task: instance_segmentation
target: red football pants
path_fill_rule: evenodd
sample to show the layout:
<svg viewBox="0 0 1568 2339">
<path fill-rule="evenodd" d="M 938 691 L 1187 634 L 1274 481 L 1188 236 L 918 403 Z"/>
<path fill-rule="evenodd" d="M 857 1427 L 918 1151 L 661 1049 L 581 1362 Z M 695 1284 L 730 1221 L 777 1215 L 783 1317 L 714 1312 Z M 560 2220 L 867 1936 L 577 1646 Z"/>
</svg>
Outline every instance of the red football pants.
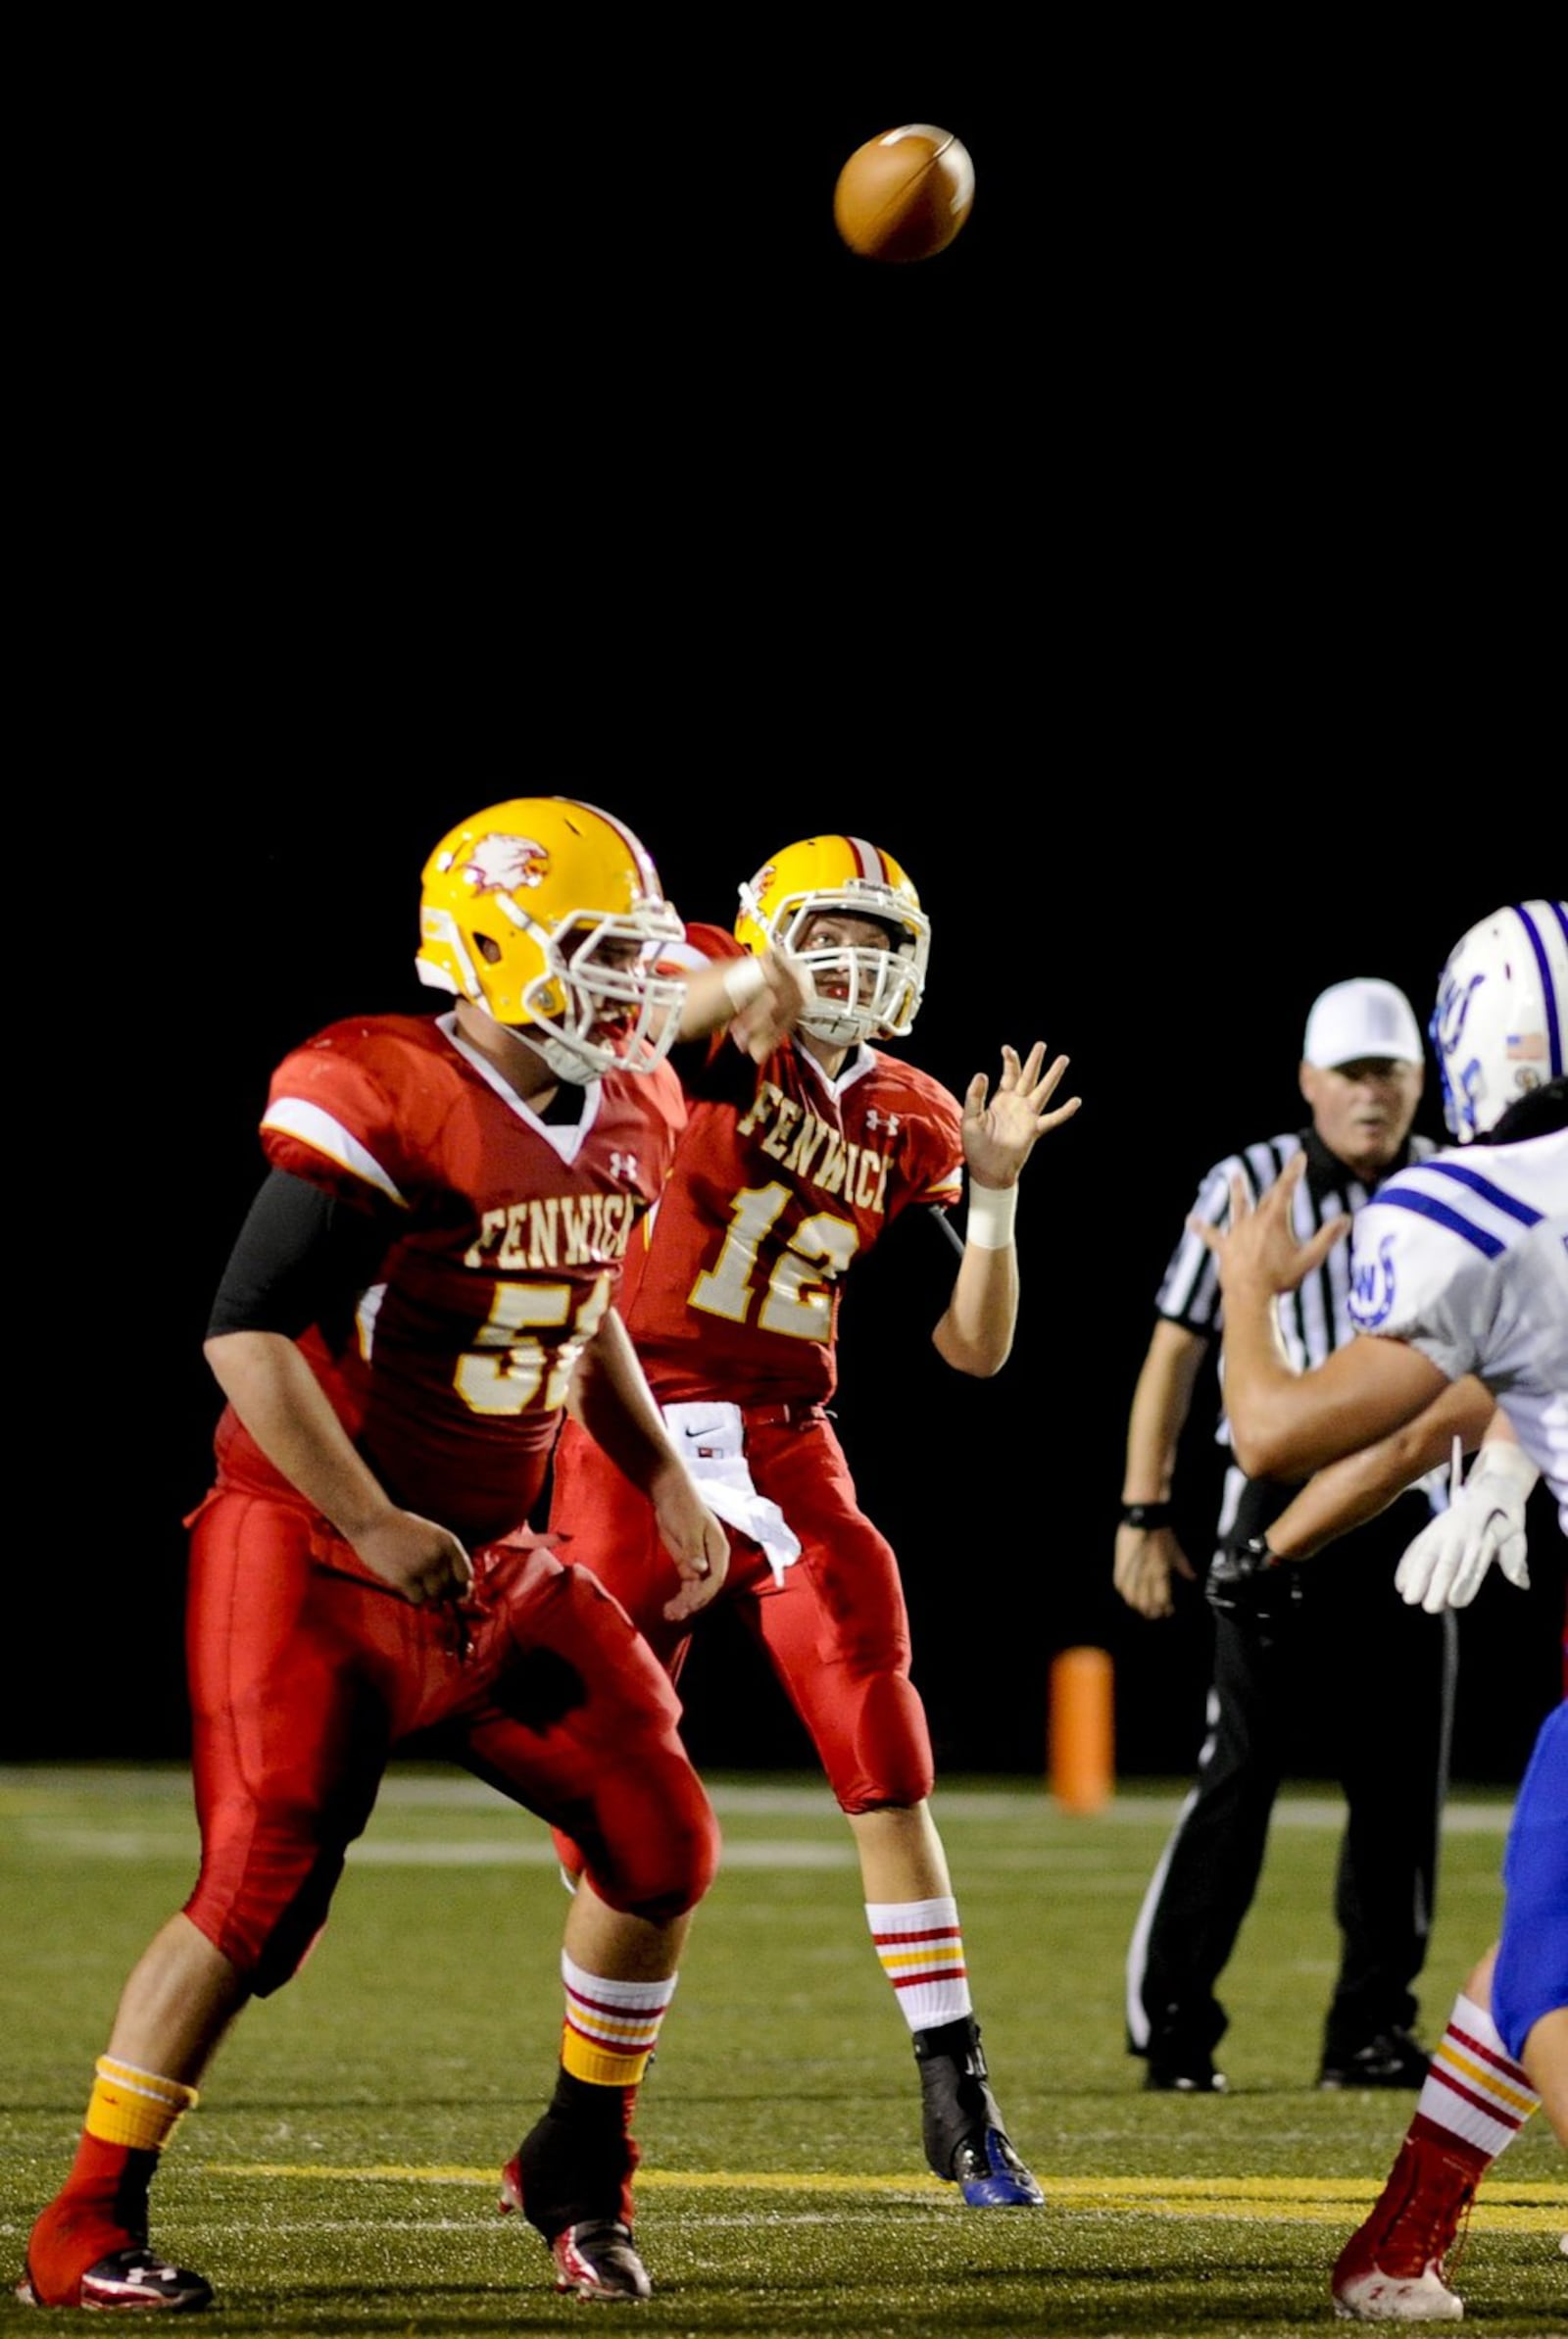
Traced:
<svg viewBox="0 0 1568 2339">
<path fill-rule="evenodd" d="M 909 1678 L 910 1644 L 906 1610 L 893 1549 L 858 1507 L 847 1460 L 826 1415 L 811 1411 L 798 1420 L 747 1419 L 746 1458 L 756 1490 L 777 1503 L 803 1548 L 777 1587 L 764 1554 L 749 1537 L 730 1531 L 730 1566 L 723 1592 L 762 1649 L 817 1752 L 839 1806 L 848 1814 L 916 1805 L 932 1792 L 933 1759 L 924 1707 Z M 678 1580 L 657 1532 L 651 1507 L 590 1437 L 568 1418 L 557 1447 L 551 1523 L 574 1563 L 590 1567 L 616 1595 L 675 1679 L 690 1645 L 691 1625 L 670 1625 L 661 1615 Z"/>
<path fill-rule="evenodd" d="M 350 1845 L 367 1824 L 389 1755 L 398 1746 L 451 1758 L 579 1845 L 593 1889 L 612 1907 L 661 1923 L 696 1905 L 716 1872 L 719 1843 L 716 1819 L 678 1736 L 679 1704 L 669 1681 L 619 1607 L 590 1574 L 526 1542 L 495 1544 L 474 1552 L 475 1584 L 461 1613 L 446 1605 L 412 1606 L 373 1579 L 321 1518 L 298 1504 L 242 1489 L 216 1491 L 193 1519 L 186 1626 L 195 1788 L 202 1838 L 201 1871 L 184 1913 L 263 1996 L 290 1977 L 323 1922 Z"/>
</svg>

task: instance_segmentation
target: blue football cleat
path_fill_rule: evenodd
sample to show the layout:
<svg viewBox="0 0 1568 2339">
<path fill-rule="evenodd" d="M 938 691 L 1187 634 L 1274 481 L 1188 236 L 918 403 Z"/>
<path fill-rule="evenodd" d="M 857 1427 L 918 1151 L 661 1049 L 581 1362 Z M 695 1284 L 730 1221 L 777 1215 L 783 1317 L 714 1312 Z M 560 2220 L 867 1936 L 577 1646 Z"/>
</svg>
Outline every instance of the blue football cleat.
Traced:
<svg viewBox="0 0 1568 2339">
<path fill-rule="evenodd" d="M 964 2141 L 954 2155 L 953 2176 L 960 2185 L 965 2204 L 974 2207 L 1042 2206 L 1044 2193 L 1002 2130 L 988 2126 L 980 2137 Z"/>
</svg>

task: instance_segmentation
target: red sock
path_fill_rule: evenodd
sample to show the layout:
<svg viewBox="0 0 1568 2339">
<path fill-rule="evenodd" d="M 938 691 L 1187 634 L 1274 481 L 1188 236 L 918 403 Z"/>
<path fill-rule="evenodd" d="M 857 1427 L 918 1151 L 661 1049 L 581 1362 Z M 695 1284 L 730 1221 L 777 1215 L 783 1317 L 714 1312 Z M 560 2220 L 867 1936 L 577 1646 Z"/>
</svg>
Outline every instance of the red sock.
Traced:
<svg viewBox="0 0 1568 2339">
<path fill-rule="evenodd" d="M 155 2152 L 113 2144 L 83 2132 L 68 2180 L 35 2221 L 26 2250 L 27 2274 L 40 2306 L 76 2306 L 76 2287 L 82 2274 L 104 2258 L 147 2240 L 148 2188 L 159 2158 Z"/>
</svg>

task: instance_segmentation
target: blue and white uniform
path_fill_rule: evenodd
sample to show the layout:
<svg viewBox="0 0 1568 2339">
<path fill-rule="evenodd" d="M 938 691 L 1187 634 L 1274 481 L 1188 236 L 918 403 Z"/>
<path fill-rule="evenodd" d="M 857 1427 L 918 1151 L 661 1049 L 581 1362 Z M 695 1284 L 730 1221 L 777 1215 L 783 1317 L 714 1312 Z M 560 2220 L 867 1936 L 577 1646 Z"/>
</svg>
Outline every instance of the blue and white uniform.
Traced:
<svg viewBox="0 0 1568 2339">
<path fill-rule="evenodd" d="M 1568 1129 L 1499 1145 L 1477 1142 L 1439 1153 L 1390 1178 L 1353 1223 L 1350 1313 L 1360 1333 L 1398 1337 L 1428 1357 L 1451 1379 L 1473 1372 L 1489 1388 L 1556 1499 L 1560 1522 L 1568 1533 Z M 1567 1696 L 1544 1722 L 1517 1798 L 1504 1859 L 1505 1914 L 1492 1991 L 1492 2016 L 1509 2053 L 1517 2059 L 1540 2017 L 1568 2004 L 1568 1700 Z"/>
<path fill-rule="evenodd" d="M 1505 1414 L 1517 1439 L 1550 1486 L 1568 1533 L 1568 1130 L 1499 1145 L 1479 1142 L 1439 1152 L 1390 1177 L 1356 1218 L 1352 1229 L 1350 1315 L 1357 1331 L 1397 1337 L 1424 1354 L 1451 1380 L 1472 1372 L 1484 1382 Z"/>
</svg>

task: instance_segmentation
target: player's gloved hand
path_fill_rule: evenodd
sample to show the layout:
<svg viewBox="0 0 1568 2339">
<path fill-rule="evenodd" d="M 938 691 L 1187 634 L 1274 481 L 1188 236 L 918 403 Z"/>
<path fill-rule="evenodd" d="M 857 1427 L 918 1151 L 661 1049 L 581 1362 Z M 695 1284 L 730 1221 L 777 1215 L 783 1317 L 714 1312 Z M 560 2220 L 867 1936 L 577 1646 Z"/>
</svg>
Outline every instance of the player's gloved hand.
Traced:
<svg viewBox="0 0 1568 2339">
<path fill-rule="evenodd" d="M 1205 1579 L 1205 1596 L 1216 1613 L 1244 1621 L 1267 1623 L 1280 1621 L 1300 1602 L 1302 1591 L 1301 1567 L 1273 1554 L 1264 1535 L 1224 1543 L 1215 1554 Z"/>
<path fill-rule="evenodd" d="M 1482 1445 L 1467 1481 L 1456 1488 L 1447 1511 L 1434 1518 L 1408 1545 L 1396 1569 L 1395 1584 L 1406 1603 L 1434 1614 L 1470 1604 L 1494 1561 L 1511 1583 L 1524 1590 L 1529 1586 L 1525 1522 L 1526 1504 L 1540 1473 L 1513 1440 L 1492 1439 Z"/>
</svg>

